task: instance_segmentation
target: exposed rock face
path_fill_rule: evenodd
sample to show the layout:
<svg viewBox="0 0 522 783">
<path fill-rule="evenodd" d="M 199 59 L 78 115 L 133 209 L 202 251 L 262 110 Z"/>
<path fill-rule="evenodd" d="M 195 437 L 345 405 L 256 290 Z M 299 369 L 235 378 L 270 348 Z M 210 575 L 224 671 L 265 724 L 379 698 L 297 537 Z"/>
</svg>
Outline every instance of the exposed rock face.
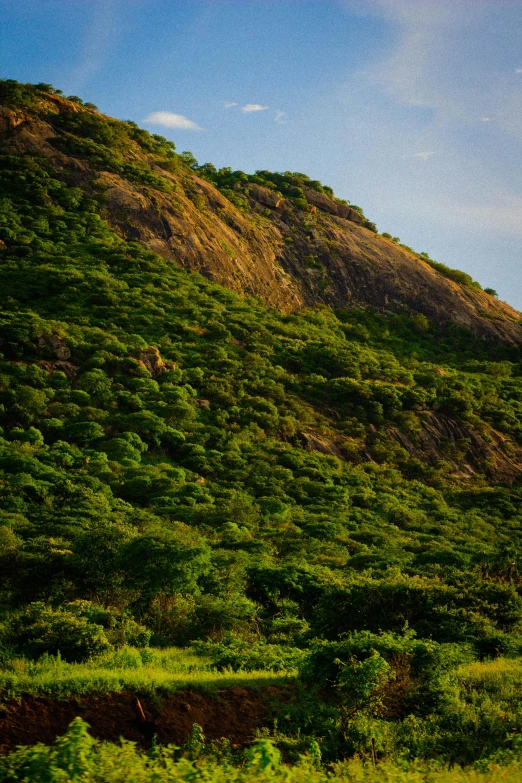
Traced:
<svg viewBox="0 0 522 783">
<path fill-rule="evenodd" d="M 41 335 L 38 339 L 38 344 L 40 348 L 48 348 L 59 360 L 68 360 L 71 356 L 71 351 L 59 336 L 55 334 L 48 335 Z"/>
<path fill-rule="evenodd" d="M 485 437 L 475 428 L 465 425 L 462 421 L 437 413 L 425 412 L 421 418 L 421 431 L 414 441 L 395 427 L 387 430 L 388 437 L 400 444 L 411 456 L 435 466 L 441 459 L 454 465 L 455 478 L 469 479 L 473 474 L 486 472 L 494 480 L 509 483 L 519 479 L 522 460 L 522 449 L 501 433 L 491 428 Z"/>
<path fill-rule="evenodd" d="M 280 195 L 264 187 L 255 184 L 249 186 L 250 195 L 254 201 L 272 208 L 276 209 L 281 205 L 284 200 Z"/>
<path fill-rule="evenodd" d="M 362 225 L 364 224 L 364 218 L 354 209 L 346 205 L 341 204 L 337 202 L 337 212 L 338 216 L 346 219 L 352 222 Z"/>
<path fill-rule="evenodd" d="M 319 302 L 341 308 L 367 304 L 382 309 L 406 308 L 423 314 L 436 323 L 451 321 L 470 330 L 475 336 L 522 345 L 522 314 L 486 293 L 452 282 L 416 256 L 368 230 L 359 212 L 313 190 L 305 192 L 311 211 L 302 213 L 291 201 L 266 188 L 255 185 L 248 186 L 252 214 L 244 215 L 215 188 L 184 167 L 173 174 L 160 169 L 137 144 L 129 148 L 129 160 L 150 163 L 154 174 L 163 178 L 166 187 L 161 190 L 129 181 L 117 174 L 91 168 L 84 160 L 61 153 L 53 142 L 62 134 L 53 124 L 53 113 L 78 110 L 72 103 L 49 95 L 49 115 L 44 119 L 35 114 L 0 107 L 0 142 L 5 153 L 36 153 L 51 159 L 57 176 L 92 193 L 103 191 L 107 199 L 104 216 L 113 229 L 124 237 L 141 243 L 153 251 L 238 292 L 257 295 L 269 305 L 288 313 Z"/>
<path fill-rule="evenodd" d="M 339 446 L 330 439 L 323 435 L 319 435 L 309 432 L 302 432 L 297 434 L 297 439 L 302 447 L 307 451 L 318 451 L 324 454 L 327 454 L 335 456 L 341 459 L 345 458 L 343 453 Z"/>
<path fill-rule="evenodd" d="M 140 365 L 149 371 L 154 378 L 156 378 L 163 374 L 165 370 L 174 366 L 173 364 L 169 362 L 165 363 L 161 357 L 158 348 L 150 345 L 148 348 L 141 350 L 139 359 Z"/>
<path fill-rule="evenodd" d="M 55 372 L 62 372 L 65 374 L 69 381 L 74 381 L 78 375 L 78 367 L 70 362 L 65 361 L 49 362 L 42 359 L 39 363 L 45 370 L 51 374 Z"/>
<path fill-rule="evenodd" d="M 360 225 L 364 225 L 365 219 L 356 210 L 349 206 L 341 203 L 332 199 L 325 194 L 309 189 L 305 189 L 305 195 L 308 202 L 319 210 L 326 213 L 340 217 Z"/>
<path fill-rule="evenodd" d="M 390 310 L 398 306 L 405 306 L 411 310 L 423 313 L 431 320 L 438 323 L 449 321 L 468 329 L 476 336 L 516 344 L 522 343 L 522 315 L 512 307 L 479 290 L 458 284 L 441 275 L 427 263 L 391 242 L 350 221 L 321 213 L 315 217 L 316 227 L 308 238 L 297 237 L 291 247 L 285 247 L 283 266 L 302 282 L 302 295 L 306 304 L 321 302 L 341 308 L 361 304 L 370 304 L 378 308 Z M 307 255 L 323 268 L 304 270 L 302 261 Z M 282 219 L 273 215 L 273 220 L 283 231 Z"/>
<path fill-rule="evenodd" d="M 107 220 L 124 237 L 140 242 L 153 251 L 238 292 L 261 296 L 268 304 L 286 311 L 298 309 L 303 303 L 299 290 L 291 278 L 277 263 L 280 237 L 268 222 L 259 230 L 239 212 L 211 184 L 197 179 L 197 192 L 193 188 L 195 177 L 185 172 L 181 178 L 161 172 L 175 187 L 173 194 L 141 188 L 116 175 L 103 172 L 97 177 L 97 183 L 107 187 Z"/>
<path fill-rule="evenodd" d="M 336 216 L 338 213 L 336 203 L 326 195 L 315 191 L 306 189 L 304 192 L 308 202 L 323 211 Z"/>
</svg>

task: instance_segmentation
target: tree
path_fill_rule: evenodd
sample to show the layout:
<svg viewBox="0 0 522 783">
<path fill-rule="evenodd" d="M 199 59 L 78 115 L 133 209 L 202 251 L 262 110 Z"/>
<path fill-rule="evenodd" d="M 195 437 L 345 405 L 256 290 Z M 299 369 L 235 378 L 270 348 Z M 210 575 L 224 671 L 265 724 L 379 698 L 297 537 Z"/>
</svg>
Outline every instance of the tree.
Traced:
<svg viewBox="0 0 522 783">
<path fill-rule="evenodd" d="M 210 570 L 210 548 L 203 539 L 189 527 L 178 522 L 172 529 L 159 528 L 151 530 L 141 537 L 131 540 L 126 546 L 122 554 L 122 566 L 125 573 L 125 581 L 128 586 L 139 591 L 148 604 L 155 596 L 162 595 L 168 596 L 177 593 L 195 593 L 198 589 L 198 579 Z"/>
<path fill-rule="evenodd" d="M 66 435 L 70 440 L 81 444 L 85 444 L 103 437 L 105 433 L 101 425 L 95 422 L 77 422 L 69 425 L 66 429 Z"/>
</svg>

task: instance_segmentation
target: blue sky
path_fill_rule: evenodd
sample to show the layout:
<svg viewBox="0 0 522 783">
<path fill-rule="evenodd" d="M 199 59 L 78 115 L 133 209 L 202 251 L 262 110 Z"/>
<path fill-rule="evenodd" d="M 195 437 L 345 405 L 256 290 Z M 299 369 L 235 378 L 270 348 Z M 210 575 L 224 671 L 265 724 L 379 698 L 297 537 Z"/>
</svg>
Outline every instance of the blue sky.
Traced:
<svg viewBox="0 0 522 783">
<path fill-rule="evenodd" d="M 179 151 L 191 150 L 199 161 L 251 171 L 261 169 L 302 171 L 333 187 L 337 195 L 363 207 L 380 231 L 388 231 L 407 244 L 451 266 L 466 270 L 484 285 L 494 287 L 502 298 L 522 310 L 522 2 L 513 0 L 171 0 L 0 0 L 0 77 L 33 82 L 43 81 L 97 104 L 103 112 L 122 119 L 130 119 L 175 141 Z"/>
</svg>

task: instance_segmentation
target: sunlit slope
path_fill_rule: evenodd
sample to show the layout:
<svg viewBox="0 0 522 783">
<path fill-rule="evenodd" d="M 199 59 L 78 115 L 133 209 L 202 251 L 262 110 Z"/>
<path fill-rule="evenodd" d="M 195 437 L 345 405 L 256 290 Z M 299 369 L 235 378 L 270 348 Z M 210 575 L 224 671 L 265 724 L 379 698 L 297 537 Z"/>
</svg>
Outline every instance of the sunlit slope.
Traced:
<svg viewBox="0 0 522 783">
<path fill-rule="evenodd" d="M 469 329 L 474 335 L 519 344 L 522 337 L 521 314 L 484 292 L 464 274 L 451 272 L 375 233 L 375 226 L 356 209 L 336 199 L 330 189 L 302 175 L 259 172 L 254 176 L 228 170 L 217 171 L 209 164 L 200 167 L 189 155 L 179 156 L 164 138 L 151 136 L 131 123 L 119 122 L 81 104 L 62 98 L 45 85 L 38 89 L 4 83 L 0 95 L 0 132 L 4 153 L 43 155 L 58 176 L 97 199 L 101 215 L 122 237 L 136 242 L 233 290 L 262 297 L 266 303 L 286 312 L 319 302 L 343 308 L 369 304 L 387 311 L 421 312 L 436 324 L 449 321 Z"/>
</svg>

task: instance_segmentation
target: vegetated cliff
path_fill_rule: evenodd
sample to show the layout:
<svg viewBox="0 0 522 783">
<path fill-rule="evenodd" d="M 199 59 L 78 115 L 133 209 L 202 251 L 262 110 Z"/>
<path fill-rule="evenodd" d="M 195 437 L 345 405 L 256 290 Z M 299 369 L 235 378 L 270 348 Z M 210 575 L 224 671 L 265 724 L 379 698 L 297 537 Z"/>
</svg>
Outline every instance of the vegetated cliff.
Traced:
<svg viewBox="0 0 522 783">
<path fill-rule="evenodd" d="M 43 91 L 26 106 L 0 106 L 0 142 L 5 153 L 34 153 L 49 159 L 54 175 L 104 201 L 102 214 L 121 237 L 134 241 L 237 292 L 258 296 L 267 304 L 284 312 L 298 311 L 303 306 L 322 303 L 341 308 L 369 305 L 385 311 L 405 310 L 426 315 L 430 321 L 440 324 L 448 321 L 470 330 L 475 336 L 515 344 L 522 344 L 522 316 L 515 309 L 477 288 L 455 282 L 434 269 L 426 260 L 376 233 L 357 210 L 312 187 L 302 190 L 303 198 L 294 199 L 250 181 L 236 187 L 232 201 L 196 172 L 187 162 L 160 143 L 131 124 L 117 121 L 57 95 Z"/>
</svg>

